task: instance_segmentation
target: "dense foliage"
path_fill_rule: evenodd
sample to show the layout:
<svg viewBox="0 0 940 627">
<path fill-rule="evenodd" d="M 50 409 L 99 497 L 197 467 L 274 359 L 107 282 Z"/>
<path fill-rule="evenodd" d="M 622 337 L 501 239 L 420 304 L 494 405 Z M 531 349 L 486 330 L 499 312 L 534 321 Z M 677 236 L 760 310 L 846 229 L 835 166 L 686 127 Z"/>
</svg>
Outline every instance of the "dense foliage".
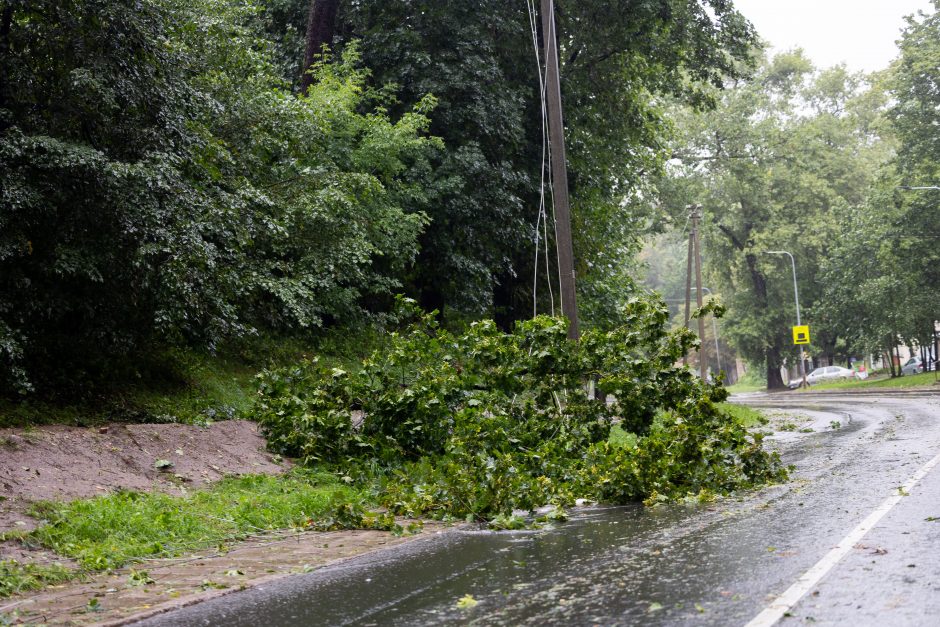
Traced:
<svg viewBox="0 0 940 627">
<path fill-rule="evenodd" d="M 421 99 L 391 120 L 365 86 L 367 76 L 351 47 L 341 63 L 319 65 L 315 87 L 298 98 L 278 74 L 272 45 L 260 35 L 257 10 L 250 4 L 231 0 L 68 0 L 39 2 L 4 4 L 0 31 L 0 345 L 5 389 L 81 387 L 83 375 L 100 373 L 119 356 L 138 353 L 147 343 L 183 341 L 209 347 L 226 338 L 265 329 L 297 331 L 340 318 L 350 323 L 376 297 L 389 293 L 417 252 L 417 236 L 427 219 L 411 205 L 424 193 L 406 173 L 420 170 L 437 142 L 423 138 L 433 100 Z"/>
<path fill-rule="evenodd" d="M 436 0 L 340 2 L 333 47 L 342 55 L 348 42 L 356 41 L 376 85 L 396 84 L 398 101 L 389 111 L 403 112 L 430 92 L 440 101 L 431 121 L 431 133 L 442 138 L 446 147 L 425 180 L 428 226 L 421 236 L 419 261 L 407 278 L 407 290 L 428 310 L 493 317 L 503 329 L 532 314 L 534 283 L 539 311 L 550 312 L 549 281 L 555 281 L 554 253 L 538 261 L 533 243 L 540 207 L 540 188 L 544 180 L 542 108 L 536 45 L 540 47 L 538 15 L 528 13 L 538 2 Z M 726 0 L 584 1 L 555 0 L 574 222 L 576 261 L 583 315 L 589 325 L 617 324 L 618 305 L 628 300 L 634 290 L 627 274 L 648 214 L 641 203 L 630 204 L 644 184 L 642 174 L 658 170 L 664 158 L 663 141 L 669 131 L 657 99 L 666 93 L 702 108 L 713 98 L 706 85 L 720 85 L 725 76 L 740 76 L 756 38 L 754 30 Z M 268 22 L 287 71 L 299 78 L 298 61 L 311 0 L 276 0 L 267 5 Z M 540 236 L 542 250 L 555 238 L 550 224 Z M 537 281 L 533 281 L 536 260 L 540 265 Z M 550 197 L 546 218 L 551 219 Z"/>
<path fill-rule="evenodd" d="M 393 511 L 418 515 L 488 517 L 552 503 L 565 506 L 579 497 L 618 503 L 658 496 L 677 497 L 702 491 L 720 493 L 784 477 L 776 456 L 762 451 L 759 435 L 752 435 L 713 405 L 727 396 L 722 388 L 703 384 L 676 362 L 695 340 L 688 331 L 666 332 L 666 310 L 656 303 L 635 298 L 623 312 L 624 325 L 609 331 L 589 330 L 578 344 L 567 340 L 565 321 L 544 317 L 518 323 L 511 334 L 499 331 L 491 321 L 474 323 L 463 333 L 455 335 L 440 328 L 432 316 L 422 315 L 354 371 L 326 368 L 314 361 L 264 373 L 256 411 L 272 449 L 308 463 L 329 464 L 352 476 L 380 477 L 385 484 L 381 497 Z M 638 437 L 635 444 L 625 447 L 608 442 L 614 423 Z M 594 379 L 607 402 L 587 397 L 584 381 Z"/>
</svg>

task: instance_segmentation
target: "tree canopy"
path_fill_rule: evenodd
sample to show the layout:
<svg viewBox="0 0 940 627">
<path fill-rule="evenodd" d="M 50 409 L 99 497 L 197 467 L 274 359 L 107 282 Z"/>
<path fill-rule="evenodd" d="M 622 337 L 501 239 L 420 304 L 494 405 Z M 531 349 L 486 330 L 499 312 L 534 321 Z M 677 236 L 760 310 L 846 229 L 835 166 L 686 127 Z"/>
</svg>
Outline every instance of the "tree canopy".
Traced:
<svg viewBox="0 0 940 627">
<path fill-rule="evenodd" d="M 747 360 L 766 369 L 769 387 L 780 386 L 779 366 L 795 362 L 789 327 L 797 322 L 789 258 L 765 252 L 786 250 L 795 256 L 803 323 L 812 327 L 809 355 L 828 363 L 875 354 L 889 354 L 900 342 L 923 349 L 933 343 L 938 283 L 939 190 L 937 114 L 940 109 L 940 20 L 936 4 L 933 13 L 911 16 L 899 42 L 901 55 L 889 69 L 869 75 L 852 74 L 843 67 L 816 69 L 799 50 L 765 59 L 754 76 L 728 82 L 725 90 L 714 92 L 719 107 L 703 114 L 676 105 L 673 116 L 678 131 L 666 175 L 658 180 L 656 197 L 679 223 L 686 204 L 701 201 L 705 206 L 706 275 L 729 305 L 724 333 Z"/>
<path fill-rule="evenodd" d="M 317 85 L 303 97 L 295 96 L 275 66 L 272 44 L 260 35 L 257 7 L 224 0 L 181 2 L 174 0 L 59 0 L 6 4 L 2 16 L 2 91 L 0 95 L 0 352 L 8 385 L 24 390 L 67 382 L 71 389 L 121 355 L 133 354 L 153 342 L 188 342 L 210 347 L 223 339 L 265 329 L 303 329 L 367 310 L 370 299 L 398 289 L 402 273 L 417 253 L 417 238 L 427 218 L 411 206 L 422 190 L 410 179 L 440 144 L 426 136 L 431 99 L 421 99 L 392 118 L 373 100 L 353 47 L 341 63 L 317 65 Z"/>
<path fill-rule="evenodd" d="M 766 253 L 785 250 L 795 257 L 803 322 L 811 321 L 814 351 L 833 357 L 844 329 L 825 315 L 826 285 L 820 274 L 821 266 L 838 253 L 839 222 L 847 212 L 863 203 L 880 166 L 891 157 L 890 144 L 882 141 L 881 108 L 886 98 L 877 90 L 867 89 L 863 77 L 837 67 L 817 72 L 799 51 L 767 59 L 753 77 L 734 86 L 718 96 L 721 102 L 714 112 L 702 115 L 690 112 L 681 113 L 677 123 L 685 133 L 678 139 L 670 169 L 671 178 L 663 183 L 664 199 L 677 211 L 688 202 L 703 202 L 705 209 L 705 243 L 707 275 L 730 305 L 725 332 L 745 358 L 766 367 L 769 387 L 783 386 L 779 370 L 785 358 L 795 359 L 789 328 L 797 323 L 790 258 Z"/>
<path fill-rule="evenodd" d="M 304 0 L 29 0 L 8 0 L 0 5 L 0 355 L 6 390 L 83 390 L 83 381 L 102 377 L 111 363 L 156 345 L 177 343 L 213 348 L 229 338 L 268 332 L 294 333 L 340 322 L 348 323 L 388 310 L 391 293 L 404 290 L 450 318 L 493 316 L 503 325 L 549 308 L 547 291 L 556 269 L 547 254 L 534 288 L 535 232 L 544 177 L 542 108 L 534 15 L 521 3 L 331 1 L 329 7 Z M 705 108 L 724 79 L 743 75 L 755 33 L 727 0 L 557 2 L 580 283 L 589 323 L 607 325 L 633 290 L 628 270 L 648 215 L 628 204 L 643 190 L 643 174 L 661 168 L 668 126 L 659 100 L 665 96 Z M 309 56 L 310 42 L 334 43 L 334 49 Z M 551 229 L 543 229 L 541 251 L 551 244 Z M 305 37 L 308 22 L 316 25 L 316 38 Z"/>
<path fill-rule="evenodd" d="M 335 47 L 340 54 L 347 42 L 356 40 L 376 86 L 395 84 L 398 102 L 390 111 L 405 109 L 430 92 L 439 100 L 431 122 L 431 133 L 442 138 L 446 147 L 427 183 L 429 224 L 421 237 L 421 251 L 408 285 L 425 307 L 467 314 L 492 314 L 503 324 L 532 315 L 534 239 L 542 181 L 542 111 L 535 46 L 542 43 L 531 27 L 538 22 L 523 3 L 413 0 L 393 3 L 370 1 L 340 4 L 336 22 Z M 626 212 L 625 205 L 643 185 L 643 174 L 661 168 L 668 126 L 657 100 L 667 94 L 703 108 L 713 100 L 707 85 L 719 85 L 726 76 L 740 76 L 756 34 L 729 2 L 708 0 L 623 2 L 556 2 L 578 273 L 587 322 L 608 323 L 631 284 L 623 272 L 624 261 L 633 257 L 646 218 L 636 206 Z M 271 5 L 271 29 L 289 59 L 296 59 L 310 1 Z M 539 294 L 547 297 L 546 274 L 554 276 L 554 266 L 540 273 Z M 546 298 L 539 310 L 549 309 Z"/>
</svg>

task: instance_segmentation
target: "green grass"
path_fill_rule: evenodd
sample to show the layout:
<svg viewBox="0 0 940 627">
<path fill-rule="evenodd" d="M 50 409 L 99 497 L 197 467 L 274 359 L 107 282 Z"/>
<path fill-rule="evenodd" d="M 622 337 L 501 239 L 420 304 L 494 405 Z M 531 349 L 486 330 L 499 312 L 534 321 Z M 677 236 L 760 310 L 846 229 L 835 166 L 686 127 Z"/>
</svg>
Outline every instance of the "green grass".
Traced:
<svg viewBox="0 0 940 627">
<path fill-rule="evenodd" d="M 110 495 L 64 503 L 42 503 L 32 514 L 49 522 L 26 536 L 26 542 L 34 542 L 76 560 L 83 569 L 98 570 L 113 568 L 145 558 L 170 556 L 214 546 L 253 534 L 277 529 L 316 527 L 357 527 L 364 521 L 352 514 L 366 501 L 364 494 L 339 482 L 333 475 L 297 470 L 279 478 L 261 475 L 226 479 L 205 490 L 192 491 L 188 496 L 123 491 Z M 345 513 L 350 515 L 349 520 L 338 520 Z"/>
<path fill-rule="evenodd" d="M 935 372 L 927 372 L 915 375 L 910 375 L 894 378 L 871 378 L 861 381 L 853 380 L 822 383 L 811 386 L 808 390 L 849 389 L 890 388 L 906 388 L 935 385 L 937 378 Z"/>
<path fill-rule="evenodd" d="M 767 424 L 768 420 L 763 413 L 758 410 L 740 404 L 722 402 L 717 404 L 720 409 L 729 415 L 743 426 L 748 428 L 760 425 Z"/>
<path fill-rule="evenodd" d="M 256 375 L 266 367 L 292 364 L 304 357 L 316 356 L 327 364 L 345 367 L 358 362 L 381 342 L 381 337 L 371 327 L 357 330 L 338 329 L 310 339 L 287 338 L 252 338 L 225 347 L 215 354 L 187 349 L 165 348 L 140 357 L 135 361 L 116 366 L 112 381 L 106 384 L 99 383 L 90 398 L 58 400 L 29 397 L 22 399 L 0 399 L 0 427 L 17 427 L 46 424 L 66 424 L 78 426 L 92 426 L 108 422 L 176 422 L 188 424 L 205 424 L 210 421 L 246 417 L 257 394 Z"/>
<path fill-rule="evenodd" d="M 738 380 L 734 385 L 725 387 L 731 393 L 742 393 L 760 391 L 766 390 L 766 379 L 759 369 L 753 368 L 749 368 L 745 376 Z"/>
<path fill-rule="evenodd" d="M 758 410 L 745 406 L 732 403 L 723 402 L 716 404 L 720 410 L 729 415 L 743 426 L 748 428 L 769 423 L 767 417 Z M 619 424 L 613 424 L 608 441 L 613 445 L 618 447 L 633 448 L 637 443 L 637 436 L 633 433 L 625 431 Z M 659 420 L 660 413 L 654 421 Z"/>
<path fill-rule="evenodd" d="M 766 384 L 756 384 L 740 383 L 740 382 L 725 388 L 732 394 L 738 394 L 751 392 L 764 391 L 766 390 Z"/>
<path fill-rule="evenodd" d="M 73 578 L 76 574 L 74 570 L 58 564 L 41 565 L 37 564 L 21 563 L 15 560 L 2 560 L 0 564 L 0 598 L 42 588 L 48 585 L 54 585 Z M 0 621 L 4 616 L 0 614 Z"/>
</svg>

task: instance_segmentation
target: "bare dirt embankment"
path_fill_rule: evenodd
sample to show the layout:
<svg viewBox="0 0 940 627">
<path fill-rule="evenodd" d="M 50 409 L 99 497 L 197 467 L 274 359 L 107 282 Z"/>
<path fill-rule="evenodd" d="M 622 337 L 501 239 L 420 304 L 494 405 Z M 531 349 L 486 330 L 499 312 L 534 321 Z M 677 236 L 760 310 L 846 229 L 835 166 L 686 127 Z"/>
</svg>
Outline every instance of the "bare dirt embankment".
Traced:
<svg viewBox="0 0 940 627">
<path fill-rule="evenodd" d="M 265 450 L 265 441 L 254 422 L 238 420 L 213 423 L 208 427 L 173 424 L 114 425 L 91 428 L 48 426 L 26 429 L 0 429 L 0 532 L 16 529 L 33 529 L 38 522 L 26 514 L 31 502 L 43 500 L 64 501 L 105 494 L 118 489 L 180 493 L 184 488 L 210 483 L 228 475 L 282 473 L 289 467 L 289 463 L 277 463 L 277 458 Z M 169 461 L 173 464 L 163 469 L 157 468 L 157 460 Z"/>
<path fill-rule="evenodd" d="M 177 424 L 117 425 L 89 428 L 57 426 L 0 430 L 0 531 L 32 529 L 41 523 L 27 515 L 31 502 L 43 500 L 65 501 L 105 494 L 120 489 L 181 493 L 232 475 L 284 473 L 291 465 L 269 453 L 255 423 L 244 421 L 224 421 L 205 428 Z M 176 558 L 153 559 L 27 594 L 0 600 L 0 619 L 14 624 L 117 625 L 287 576 L 430 535 L 446 526 L 428 522 L 419 536 L 396 536 L 388 532 L 371 530 L 322 532 L 287 530 L 270 532 L 222 547 L 214 547 Z M 16 541 L 0 543 L 0 558 L 34 563 L 71 562 L 51 552 L 27 548 Z M 156 460 L 169 460 L 173 466 L 161 471 Z M 149 573 L 141 586 L 140 570 Z"/>
</svg>

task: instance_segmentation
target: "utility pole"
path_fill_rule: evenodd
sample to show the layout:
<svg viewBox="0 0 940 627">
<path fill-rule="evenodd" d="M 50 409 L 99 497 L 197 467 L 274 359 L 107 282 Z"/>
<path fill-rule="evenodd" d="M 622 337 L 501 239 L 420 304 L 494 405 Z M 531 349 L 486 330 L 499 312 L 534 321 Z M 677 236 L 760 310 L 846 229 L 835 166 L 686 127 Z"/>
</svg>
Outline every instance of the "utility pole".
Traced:
<svg viewBox="0 0 940 627">
<path fill-rule="evenodd" d="M 688 244 L 685 299 L 685 307 L 684 326 L 688 328 L 690 313 L 692 277 L 693 259 L 693 238 L 690 233 Z M 683 354 L 683 366 L 688 366 L 688 354 Z"/>
<path fill-rule="evenodd" d="M 700 310 L 703 305 L 702 271 L 701 248 L 699 230 L 699 221 L 701 217 L 701 205 L 693 205 L 691 214 L 692 228 L 692 235 L 694 242 L 696 274 L 696 284 L 697 306 Z M 704 357 L 704 339 L 705 331 L 704 318 L 699 314 L 698 321 L 700 345 L 699 350 L 700 376 L 704 382 L 706 378 L 706 363 Z"/>
<path fill-rule="evenodd" d="M 556 243 L 558 254 L 562 311 L 569 321 L 568 338 L 576 341 L 579 337 L 579 325 L 577 309 L 571 226 L 564 140 L 564 131 L 561 100 L 558 53 L 553 0 L 541 0 L 541 21 L 546 63 L 546 102 L 548 113 L 551 166 L 556 226 Z"/>
<path fill-rule="evenodd" d="M 696 281 L 696 302 L 699 309 L 703 306 L 702 268 L 699 231 L 699 221 L 701 217 L 701 205 L 696 204 L 687 206 L 690 211 L 689 216 L 692 226 L 689 241 L 687 263 L 685 313 L 685 326 L 688 327 L 690 316 L 692 281 L 692 271 L 694 266 Z M 698 356 L 699 360 L 701 380 L 705 381 L 707 374 L 706 363 L 704 357 L 704 344 L 705 326 L 703 316 L 698 317 L 698 333 L 700 344 Z M 683 364 L 687 365 L 688 361 L 687 356 L 683 356 Z"/>
</svg>

